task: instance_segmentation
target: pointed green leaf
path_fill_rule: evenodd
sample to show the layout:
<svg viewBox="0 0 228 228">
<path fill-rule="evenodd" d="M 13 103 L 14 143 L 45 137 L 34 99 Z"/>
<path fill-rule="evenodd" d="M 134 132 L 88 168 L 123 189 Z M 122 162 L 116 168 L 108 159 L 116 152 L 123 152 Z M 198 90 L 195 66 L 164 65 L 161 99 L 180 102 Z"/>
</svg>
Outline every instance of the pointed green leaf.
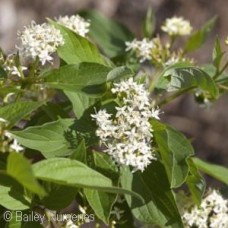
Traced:
<svg viewBox="0 0 228 228">
<path fill-rule="evenodd" d="M 67 140 L 66 133 L 70 126 L 74 123 L 74 119 L 60 119 L 60 120 L 44 124 L 44 125 L 39 126 L 29 127 L 24 130 L 20 131 L 11 131 L 11 133 L 15 139 L 17 139 L 19 143 L 28 148 L 40 151 L 44 156 L 48 158 L 58 156 L 63 156 L 72 153 L 72 149 L 69 141 Z"/>
<path fill-rule="evenodd" d="M 143 29 L 144 37 L 151 38 L 152 34 L 153 35 L 155 28 L 155 17 L 154 13 L 152 9 L 152 7 L 149 7 L 147 11 L 146 17 L 143 23 Z"/>
<path fill-rule="evenodd" d="M 178 211 L 172 191 L 170 189 L 170 185 L 164 168 L 160 162 L 153 161 L 151 165 L 142 173 L 139 171 L 133 174 L 127 169 L 122 170 L 121 182 L 122 186 L 127 189 L 131 190 L 138 193 L 144 198 L 145 202 L 143 203 L 129 196 L 126 197 L 128 204 L 131 209 L 133 214 L 137 219 L 145 224 L 153 225 L 157 225 L 161 227 L 184 228 Z"/>
<path fill-rule="evenodd" d="M 11 189 L 11 187 L 4 186 L 0 185 L 0 194 L 1 196 L 0 201 L 0 205 L 1 205 L 10 210 L 24 210 L 29 208 L 29 206 L 28 202 L 24 199 L 22 194 L 16 191 Z"/>
<path fill-rule="evenodd" d="M 165 77 L 170 77 L 170 81 L 168 85 L 168 91 L 173 92 L 173 91 L 182 90 L 194 88 L 199 88 L 210 93 L 210 95 L 214 98 L 218 97 L 218 89 L 212 78 L 204 71 L 198 68 L 194 67 L 186 67 L 184 68 L 180 67 L 174 68 L 171 68 L 165 72 Z"/>
<path fill-rule="evenodd" d="M 59 47 L 57 51 L 60 58 L 61 58 L 68 64 L 75 64 L 83 62 L 92 62 L 96 63 L 105 64 L 105 62 L 102 56 L 99 52 L 98 50 L 88 39 L 81 36 L 75 33 L 71 30 L 61 25 L 56 22 L 49 19 L 49 22 L 54 25 L 57 29 L 59 29 L 64 38 L 64 45 Z"/>
<path fill-rule="evenodd" d="M 223 56 L 224 56 L 224 53 L 221 48 L 220 42 L 217 36 L 215 44 L 213 51 L 212 60 L 213 58 L 213 65 L 217 68 L 215 69 L 219 70 L 221 61 Z"/>
<path fill-rule="evenodd" d="M 49 71 L 43 75 L 46 84 L 53 88 L 72 91 L 80 91 L 89 94 L 94 94 L 92 95 L 100 94 L 105 92 L 105 86 L 107 75 L 111 69 L 111 68 L 95 63 L 82 63 L 77 65 L 67 65 L 63 66 L 58 69 L 56 69 Z"/>
<path fill-rule="evenodd" d="M 228 184 L 228 169 L 225 167 L 218 165 L 209 163 L 202 160 L 198 158 L 193 158 L 194 165 L 195 164 L 198 168 L 198 169 L 205 173 L 226 184 Z"/>
<path fill-rule="evenodd" d="M 189 174 L 186 180 L 186 184 L 187 184 L 192 197 L 195 203 L 199 206 L 201 203 L 202 198 L 204 194 L 206 186 L 206 184 L 203 177 L 202 177 L 198 171 L 198 170 L 196 166 L 192 160 L 193 159 L 189 159 L 188 162 L 190 170 Z"/>
<path fill-rule="evenodd" d="M 171 184 L 171 187 L 174 188 L 178 187 L 183 184 L 187 177 L 189 171 L 189 167 L 187 161 L 188 158 L 194 154 L 194 150 L 188 140 L 181 133 L 174 129 L 156 120 L 153 120 L 152 123 L 153 134 L 156 142 L 164 165 Z"/>
<path fill-rule="evenodd" d="M 16 153 L 10 153 L 7 160 L 7 174 L 9 175 L 19 182 L 19 183 L 32 192 L 37 194 L 38 195 L 42 196 L 46 195 L 46 192 L 45 191 L 38 182 L 35 177 L 32 170 L 32 167 L 28 160 L 24 158 L 22 154 Z"/>
<path fill-rule="evenodd" d="M 102 220 L 105 224 L 109 224 L 109 218 L 112 207 L 116 199 L 116 195 L 103 192 L 100 192 L 96 190 L 90 189 L 84 189 L 84 193 L 89 204 L 92 208 L 94 211 L 97 217 Z"/>
<path fill-rule="evenodd" d="M 119 66 L 121 67 L 117 67 L 110 71 L 107 76 L 107 81 L 119 81 L 123 79 L 127 78 L 133 75 L 133 74 L 132 70 L 124 66 Z"/>
<path fill-rule="evenodd" d="M 95 41 L 99 46 L 104 53 L 109 57 L 116 57 L 114 56 L 125 54 L 125 41 L 130 41 L 134 39 L 134 37 L 132 33 L 123 25 L 118 22 L 112 20 L 103 16 L 99 12 L 90 10 L 92 11 L 88 11 L 81 13 L 82 16 L 91 21 L 90 31 L 89 34 Z"/>
<path fill-rule="evenodd" d="M 73 107 L 73 112 L 74 110 L 75 115 L 78 119 L 82 116 L 85 110 L 94 104 L 98 100 L 95 98 L 91 97 L 86 94 L 79 92 L 68 91 L 64 91 L 65 94 L 71 102 Z"/>
<path fill-rule="evenodd" d="M 90 168 L 84 164 L 78 161 L 65 158 L 51 158 L 46 160 L 39 162 L 33 165 L 33 169 L 36 177 L 41 180 L 62 185 L 76 187 L 86 188 L 90 188 L 103 191 L 118 194 L 116 193 L 123 194 L 128 194 L 132 195 L 140 200 L 143 200 L 138 194 L 128 190 L 129 189 L 124 189 L 113 186 L 111 180 L 98 172 Z"/>
<path fill-rule="evenodd" d="M 217 16 L 216 16 L 211 19 L 197 31 L 191 35 L 186 44 L 185 48 L 185 52 L 190 52 L 195 50 L 201 47 L 205 42 L 209 34 L 213 28 L 217 20 Z"/>
<path fill-rule="evenodd" d="M 27 101 L 25 102 L 19 102 L 13 103 L 3 107 L 0 107 L 0 117 L 8 121 L 9 122 L 9 126 L 12 126 L 25 117 L 38 108 L 44 103 L 40 102 L 35 102 Z"/>
<path fill-rule="evenodd" d="M 85 141 L 83 138 L 80 143 L 73 153 L 71 154 L 70 158 L 74 160 L 77 160 L 81 162 L 86 163 L 86 150 Z"/>
</svg>

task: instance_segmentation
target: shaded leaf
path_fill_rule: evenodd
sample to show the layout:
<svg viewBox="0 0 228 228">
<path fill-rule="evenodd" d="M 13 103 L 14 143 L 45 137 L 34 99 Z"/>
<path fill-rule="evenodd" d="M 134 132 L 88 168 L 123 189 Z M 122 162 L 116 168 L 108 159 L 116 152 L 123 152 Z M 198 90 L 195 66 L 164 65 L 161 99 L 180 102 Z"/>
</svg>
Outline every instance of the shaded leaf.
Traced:
<svg viewBox="0 0 228 228">
<path fill-rule="evenodd" d="M 174 188 L 178 187 L 183 184 L 187 177 L 189 170 L 189 168 L 187 160 L 190 156 L 194 154 L 194 151 L 189 141 L 185 137 L 185 136 L 176 130 L 156 120 L 153 120 L 152 123 L 153 134 L 156 142 L 164 165 L 171 184 L 171 187 Z"/>
<path fill-rule="evenodd" d="M 98 12 L 97 11 L 89 10 L 91 11 L 86 11 L 81 13 L 82 16 L 91 21 L 91 24 L 89 34 L 95 41 L 106 55 L 111 58 L 120 55 L 125 54 L 125 41 L 129 41 L 133 40 L 134 37 L 132 33 L 123 25 L 118 22 L 117 22 L 105 17 Z"/>
<path fill-rule="evenodd" d="M 133 174 L 127 169 L 122 170 L 121 183 L 123 187 L 136 192 L 144 198 L 145 202 L 143 203 L 129 196 L 126 196 L 127 201 L 130 208 L 133 214 L 137 219 L 145 224 L 153 225 L 157 225 L 163 227 L 182 228 L 183 226 L 177 207 L 175 201 L 172 191 L 170 189 L 170 185 L 164 168 L 160 162 L 154 161 L 143 173 L 139 172 L 139 171 Z"/>
<path fill-rule="evenodd" d="M 28 160 L 24 158 L 22 154 L 14 153 L 10 153 L 7 160 L 7 171 L 6 169 L 7 174 L 14 178 L 16 180 L 27 189 L 34 193 L 35 193 L 40 196 L 45 196 L 46 194 L 45 190 L 43 188 L 38 182 L 35 177 L 32 170 L 32 167 Z"/>
<path fill-rule="evenodd" d="M 189 175 L 188 176 L 186 180 L 186 184 L 187 184 L 192 197 L 195 203 L 199 206 L 201 203 L 202 198 L 204 194 L 206 186 L 206 184 L 203 177 L 202 177 L 198 171 L 197 167 L 196 166 L 192 160 L 193 159 L 189 159 L 188 162 L 190 169 Z"/>
<path fill-rule="evenodd" d="M 100 192 L 96 190 L 90 189 L 84 189 L 84 193 L 89 204 L 94 211 L 97 217 L 102 220 L 105 224 L 109 224 L 109 218 L 112 207 L 116 199 L 116 195 L 103 192 Z"/>
</svg>

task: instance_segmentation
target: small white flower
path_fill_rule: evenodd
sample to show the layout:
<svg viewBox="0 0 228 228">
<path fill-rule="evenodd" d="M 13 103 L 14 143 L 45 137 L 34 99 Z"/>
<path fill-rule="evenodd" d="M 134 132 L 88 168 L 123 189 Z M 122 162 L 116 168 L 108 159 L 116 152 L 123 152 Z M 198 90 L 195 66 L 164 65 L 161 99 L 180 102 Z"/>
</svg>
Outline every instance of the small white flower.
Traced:
<svg viewBox="0 0 228 228">
<path fill-rule="evenodd" d="M 166 19 L 166 20 L 164 24 L 161 28 L 164 32 L 167 32 L 170 36 L 181 35 L 179 36 L 189 35 L 191 33 L 192 29 L 192 28 L 189 21 L 185 20 L 181 17 L 174 17 Z"/>
<path fill-rule="evenodd" d="M 0 122 L 2 122 L 7 123 L 8 121 L 3 118 L 0 117 Z"/>
<path fill-rule="evenodd" d="M 71 16 L 66 16 L 62 17 L 60 16 L 57 20 L 59 23 L 70 29 L 81 36 L 85 37 L 88 32 L 89 32 L 90 22 L 81 17 L 82 16 L 77 15 L 73 15 Z"/>
<path fill-rule="evenodd" d="M 38 57 L 42 64 L 43 65 L 47 62 L 51 62 L 53 58 L 51 56 L 57 49 L 60 46 L 64 44 L 64 40 L 59 30 L 58 30 L 53 26 L 46 23 L 40 24 L 42 25 L 37 24 L 33 21 L 30 26 L 24 28 L 24 31 L 20 32 L 18 32 L 18 35 L 21 41 L 21 43 L 19 47 L 17 47 L 20 52 L 21 55 L 27 58 L 30 58 L 34 60 Z"/>
<path fill-rule="evenodd" d="M 15 151 L 18 152 L 22 151 L 25 149 L 23 147 L 19 145 L 16 139 L 15 138 L 13 142 L 10 146 L 10 148 Z"/>
<path fill-rule="evenodd" d="M 116 219 L 119 220 L 120 220 L 123 214 L 124 214 L 124 210 L 120 210 L 119 208 L 115 206 L 111 212 L 109 213 L 115 215 Z"/>
<path fill-rule="evenodd" d="M 134 40 L 130 42 L 128 41 L 124 44 L 126 44 L 126 51 L 130 51 L 131 50 L 135 52 L 136 52 L 137 57 L 140 59 L 140 62 L 143 62 L 147 60 L 151 60 L 152 58 L 152 57 L 151 53 L 153 48 L 154 48 L 154 44 L 152 40 L 149 40 L 145 38 L 143 40 L 139 41 L 135 39 Z"/>
</svg>

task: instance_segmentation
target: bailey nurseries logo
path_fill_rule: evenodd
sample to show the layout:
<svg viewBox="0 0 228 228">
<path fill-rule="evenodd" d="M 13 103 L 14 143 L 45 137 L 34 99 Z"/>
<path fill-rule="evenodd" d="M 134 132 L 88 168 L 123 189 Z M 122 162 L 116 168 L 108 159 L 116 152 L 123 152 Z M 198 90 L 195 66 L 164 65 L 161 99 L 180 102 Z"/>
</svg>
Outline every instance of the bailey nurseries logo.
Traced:
<svg viewBox="0 0 228 228">
<path fill-rule="evenodd" d="M 3 215 L 3 219 L 6 221 L 11 221 L 12 219 L 18 222 L 38 222 L 42 224 L 46 223 L 44 222 L 46 221 L 63 222 L 69 220 L 73 221 L 71 222 L 84 221 L 88 223 L 91 222 L 95 220 L 95 218 L 94 214 L 55 214 L 47 217 L 46 215 L 42 215 L 33 211 L 27 212 L 28 213 L 24 213 L 21 211 L 5 211 Z"/>
</svg>

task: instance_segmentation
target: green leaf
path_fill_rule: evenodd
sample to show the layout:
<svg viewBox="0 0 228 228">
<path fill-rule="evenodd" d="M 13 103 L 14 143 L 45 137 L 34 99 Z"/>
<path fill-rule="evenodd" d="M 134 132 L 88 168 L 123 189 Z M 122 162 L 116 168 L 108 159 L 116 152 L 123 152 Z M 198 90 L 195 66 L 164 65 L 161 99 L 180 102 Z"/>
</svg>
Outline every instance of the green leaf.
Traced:
<svg viewBox="0 0 228 228">
<path fill-rule="evenodd" d="M 87 19 L 89 19 L 91 22 L 90 30 L 89 34 L 95 41 L 99 46 L 101 49 L 107 56 L 112 58 L 119 55 L 125 54 L 125 41 L 129 41 L 133 40 L 134 37 L 132 33 L 123 25 L 118 22 L 112 20 L 105 17 L 98 12 L 94 11 L 90 11 L 82 12 L 81 15 Z"/>
<path fill-rule="evenodd" d="M 179 68 L 171 68 L 165 72 L 164 76 L 166 77 L 170 77 L 170 81 L 168 85 L 168 91 L 173 92 L 173 91 L 189 89 L 194 88 L 199 88 L 210 93 L 210 95 L 214 98 L 218 97 L 218 89 L 215 84 L 211 77 L 204 71 L 198 68 L 194 67 L 189 67 L 181 68 L 177 67 Z"/>
<path fill-rule="evenodd" d="M 213 64 L 216 68 L 218 72 L 220 68 L 220 65 L 222 58 L 223 57 L 225 52 L 222 51 L 219 39 L 218 38 L 217 36 L 215 44 L 213 51 L 212 57 L 213 61 Z"/>
<path fill-rule="evenodd" d="M 123 79 L 127 78 L 133 75 L 133 71 L 128 68 L 124 66 L 119 66 L 121 67 L 117 67 L 110 71 L 107 76 L 107 81 L 119 81 Z"/>
<path fill-rule="evenodd" d="M 71 154 L 70 158 L 73 160 L 77 160 L 81 162 L 86 163 L 86 150 L 85 141 L 83 138 L 80 143 L 73 153 Z"/>
<path fill-rule="evenodd" d="M 112 179 L 113 181 L 117 183 L 119 178 L 118 177 L 118 171 L 116 166 L 111 159 L 110 156 L 102 152 L 98 152 L 94 151 L 93 152 L 94 163 L 96 167 L 96 170 L 100 172 L 106 176 Z"/>
<path fill-rule="evenodd" d="M 12 211 L 10 212 L 11 214 L 11 218 L 10 220 L 7 224 L 6 228 L 19 228 L 23 227 L 22 224 L 22 219 L 20 222 L 20 220 L 16 214 L 18 214 L 18 212 L 16 211 Z M 8 213 L 7 211 L 6 213 Z"/>
<path fill-rule="evenodd" d="M 193 158 L 193 161 L 198 168 L 200 170 L 209 175 L 222 182 L 226 184 L 228 184 L 228 169 L 222 166 L 221 166 L 214 164 L 208 163 L 198 158 Z"/>
<path fill-rule="evenodd" d="M 29 203 L 20 192 L 16 190 L 11 188 L 11 187 L 0 185 L 0 193 L 1 197 L 0 200 L 0 205 L 1 205 L 6 208 L 10 210 L 24 210 L 29 208 Z"/>
<path fill-rule="evenodd" d="M 174 188 L 178 187 L 182 185 L 186 179 L 189 171 L 189 168 L 187 160 L 190 156 L 194 154 L 194 151 L 189 141 L 185 137 L 185 136 L 178 131 L 156 120 L 153 120 L 152 123 L 153 134 L 164 165 L 169 179 L 171 184 L 171 187 Z"/>
<path fill-rule="evenodd" d="M 65 208 L 70 205 L 70 204 L 74 199 L 77 193 L 77 189 L 75 187 L 65 186 L 60 185 L 51 183 L 45 183 L 44 181 L 44 186 L 47 188 L 45 188 L 48 193 L 48 195 L 43 198 L 42 199 L 39 203 L 45 206 L 45 208 L 52 210 L 61 210 Z"/>
<path fill-rule="evenodd" d="M 105 224 L 109 224 L 109 218 L 112 207 L 116 199 L 116 195 L 111 194 L 97 191 L 97 190 L 88 189 L 84 189 L 84 193 L 89 204 L 95 213 L 98 218 L 102 220 Z"/>
<path fill-rule="evenodd" d="M 186 44 L 185 48 L 185 52 L 190 52 L 195 50 L 201 47 L 205 42 L 209 34 L 213 28 L 217 20 L 217 16 L 216 16 L 211 19 L 197 31 L 190 36 Z"/>
<path fill-rule="evenodd" d="M 147 11 L 146 17 L 143 23 L 143 31 L 144 37 L 151 38 L 152 34 L 153 35 L 155 28 L 155 17 L 154 13 L 152 9 L 152 7 L 149 7 Z"/>
<path fill-rule="evenodd" d="M 52 158 L 39 162 L 33 165 L 33 169 L 36 177 L 39 179 L 49 181 L 53 183 L 61 184 L 63 185 L 77 187 L 88 187 L 92 188 L 93 187 L 98 188 L 112 187 L 112 183 L 110 179 L 93 170 L 84 164 L 78 161 L 65 158 Z"/>
<path fill-rule="evenodd" d="M 198 171 L 197 167 L 196 166 L 192 160 L 193 159 L 189 159 L 188 162 L 190 169 L 189 175 L 188 176 L 186 180 L 186 184 L 187 184 L 193 200 L 198 206 L 200 206 L 202 198 L 204 194 L 206 186 L 206 184 L 203 177 L 202 177 Z"/>
<path fill-rule="evenodd" d="M 45 190 L 42 188 L 36 179 L 33 173 L 31 165 L 28 160 L 24 158 L 22 154 L 16 153 L 10 153 L 7 159 L 7 174 L 14 178 L 16 180 L 27 189 L 34 193 L 35 193 L 40 196 L 45 196 L 46 194 Z"/>
<path fill-rule="evenodd" d="M 122 186 L 127 189 L 131 190 L 138 193 L 143 197 L 145 201 L 144 203 L 140 202 L 136 199 L 126 195 L 126 199 L 130 208 L 131 208 L 133 215 L 140 221 L 145 224 L 156 225 L 163 227 L 182 228 L 183 226 L 177 207 L 175 201 L 172 191 L 170 189 L 168 178 L 166 174 L 165 170 L 161 163 L 157 161 L 153 161 L 151 165 L 142 173 L 139 171 L 133 174 L 127 169 L 122 170 L 121 182 Z"/>
<path fill-rule="evenodd" d="M 39 126 L 29 127 L 24 130 L 20 131 L 11 131 L 11 133 L 15 139 L 17 139 L 19 143 L 28 148 L 40 151 L 46 158 L 54 157 L 59 156 L 64 156 L 69 154 L 72 153 L 72 149 L 70 144 L 71 143 L 67 141 L 66 134 L 67 131 L 74 121 L 74 119 L 60 119 L 60 120 L 44 124 L 44 125 Z"/>
<path fill-rule="evenodd" d="M 60 58 L 64 60 L 67 64 L 77 64 L 83 62 L 90 62 L 104 64 L 106 63 L 96 47 L 86 38 L 80 36 L 69 29 L 61 25 L 56 22 L 49 19 L 49 22 L 55 26 L 58 30 L 60 30 L 64 38 L 64 45 L 59 47 L 57 51 Z"/>
<path fill-rule="evenodd" d="M 6 72 L 2 66 L 0 66 L 0 80 L 2 80 L 6 78 L 7 77 L 7 73 Z"/>
<path fill-rule="evenodd" d="M 86 94 L 79 92 L 68 91 L 64 91 L 65 94 L 71 102 L 73 107 L 73 110 L 75 114 L 78 119 L 81 118 L 85 110 L 96 103 L 97 99 L 91 97 Z"/>
<path fill-rule="evenodd" d="M 88 94 L 97 95 L 104 93 L 106 89 L 105 85 L 107 76 L 111 68 L 95 63 L 82 63 L 75 65 L 67 65 L 63 66 L 58 69 L 56 69 L 49 71 L 43 75 L 46 84 L 53 88 L 72 91 L 80 91 Z"/>
<path fill-rule="evenodd" d="M 65 158 L 49 158 L 51 159 L 44 160 L 33 165 L 33 169 L 36 177 L 42 180 L 62 185 L 75 187 L 90 188 L 107 192 L 114 193 L 125 194 L 129 194 L 134 196 L 142 200 L 142 199 L 138 194 L 133 192 L 126 189 L 119 188 L 112 185 L 112 181 L 108 178 L 78 161 Z"/>
<path fill-rule="evenodd" d="M 7 120 L 9 123 L 9 127 L 11 127 L 19 121 L 21 120 L 35 110 L 40 107 L 43 103 L 41 102 L 33 102 L 27 101 L 25 102 L 19 102 L 13 103 L 3 107 L 0 107 L 0 117 Z"/>
</svg>

